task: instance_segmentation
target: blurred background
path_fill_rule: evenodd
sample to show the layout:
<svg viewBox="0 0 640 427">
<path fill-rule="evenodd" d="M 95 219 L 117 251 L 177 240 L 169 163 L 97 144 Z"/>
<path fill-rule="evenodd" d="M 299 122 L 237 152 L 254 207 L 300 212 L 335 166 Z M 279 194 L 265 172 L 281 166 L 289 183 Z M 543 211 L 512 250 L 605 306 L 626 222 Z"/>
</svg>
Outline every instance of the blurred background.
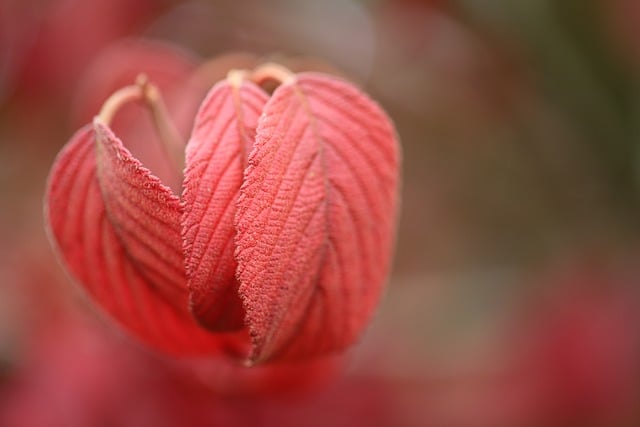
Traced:
<svg viewBox="0 0 640 427">
<path fill-rule="evenodd" d="M 508 427 L 529 426 L 640 426 L 640 3 L 633 0 L 299 0 L 249 1 L 0 0 L 0 426 L 170 426 L 175 425 Z M 87 95 L 87 72 L 120 64 L 104 62 L 104 52 L 127 37 L 167 41 L 196 61 L 231 52 L 250 52 L 272 59 L 303 55 L 340 70 L 379 101 L 395 121 L 404 153 L 402 208 L 394 270 L 381 309 L 362 341 L 349 354 L 344 373 L 313 391 L 282 393 L 225 393 L 224 376 L 217 378 L 223 387 L 210 387 L 168 361 L 133 344 L 97 316 L 64 275 L 48 243 L 43 227 L 42 200 L 46 177 L 56 153 L 79 126 L 78 102 Z"/>
</svg>

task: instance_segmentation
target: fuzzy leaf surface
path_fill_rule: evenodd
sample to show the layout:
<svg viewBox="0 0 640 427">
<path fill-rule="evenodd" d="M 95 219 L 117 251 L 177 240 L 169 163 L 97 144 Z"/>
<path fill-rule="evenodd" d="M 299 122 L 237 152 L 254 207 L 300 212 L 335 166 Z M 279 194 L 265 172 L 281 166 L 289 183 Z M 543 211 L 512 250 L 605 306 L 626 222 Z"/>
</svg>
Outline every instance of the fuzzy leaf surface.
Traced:
<svg viewBox="0 0 640 427">
<path fill-rule="evenodd" d="M 267 94 L 253 83 L 245 81 L 237 87 L 225 80 L 214 86 L 203 103 L 196 117 L 193 133 L 187 147 L 183 198 L 185 205 L 183 220 L 184 251 L 186 259 L 186 271 L 190 293 L 192 312 L 201 324 L 212 330 L 235 330 L 244 327 L 244 312 L 238 293 L 238 284 L 235 276 L 237 263 L 234 258 L 235 238 L 234 218 L 237 199 L 249 150 L 252 148 L 258 119 L 267 100 Z"/>
<path fill-rule="evenodd" d="M 71 275 L 87 293 L 91 299 L 119 324 L 143 341 L 152 346 L 174 354 L 196 354 L 217 352 L 221 346 L 221 340 L 198 327 L 187 310 L 185 284 L 182 292 L 172 285 L 170 292 L 150 280 L 151 270 L 141 262 L 149 254 L 139 248 L 138 260 L 134 260 L 128 248 L 135 248 L 135 243 L 123 244 L 122 237 L 127 235 L 127 222 L 123 220 L 121 225 L 115 225 L 106 207 L 98 175 L 95 133 L 91 126 L 85 126 L 75 134 L 57 157 L 49 177 L 45 205 L 46 220 L 49 232 L 62 262 Z M 104 148 L 116 155 L 118 146 Z M 172 300 L 170 294 L 183 301 Z M 118 229 L 123 223 L 126 228 Z"/>
<path fill-rule="evenodd" d="M 321 74 L 302 73 L 293 81 L 279 86 L 265 106 L 263 117 L 258 124 L 256 140 L 245 171 L 236 215 L 239 292 L 247 311 L 246 322 L 254 345 L 250 359 L 254 362 L 300 358 L 343 350 L 357 339 L 372 316 L 388 273 L 394 240 L 398 182 L 399 148 L 392 123 L 383 111 L 364 94 L 347 82 Z"/>
</svg>

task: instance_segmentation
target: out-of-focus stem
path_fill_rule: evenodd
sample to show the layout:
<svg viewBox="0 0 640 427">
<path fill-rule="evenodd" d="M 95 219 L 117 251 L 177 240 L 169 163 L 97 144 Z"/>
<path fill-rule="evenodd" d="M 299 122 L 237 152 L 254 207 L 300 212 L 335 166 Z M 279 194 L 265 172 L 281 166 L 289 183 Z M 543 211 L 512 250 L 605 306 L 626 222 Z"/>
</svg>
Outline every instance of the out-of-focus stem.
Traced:
<svg viewBox="0 0 640 427">
<path fill-rule="evenodd" d="M 227 77 L 227 81 L 235 88 L 239 88 L 242 84 L 242 82 L 250 77 L 249 71 L 245 70 L 232 69 L 228 72 Z"/>
<path fill-rule="evenodd" d="M 141 100 L 143 96 L 143 92 L 140 86 L 136 85 L 131 85 L 120 89 L 111 95 L 104 103 L 97 117 L 105 124 L 109 126 L 112 121 L 114 116 L 121 107 L 127 103 Z"/>
<path fill-rule="evenodd" d="M 185 161 L 184 154 L 185 143 L 171 119 L 157 87 L 150 84 L 144 85 L 144 99 L 151 111 L 153 120 L 165 151 L 176 171 L 179 175 L 183 173 L 184 165 Z"/>
<path fill-rule="evenodd" d="M 146 75 L 140 74 L 137 78 L 135 84 L 120 89 L 110 96 L 104 104 L 98 116 L 101 121 L 107 125 L 110 124 L 118 110 L 126 103 L 136 101 L 143 101 L 149 109 L 151 113 L 153 122 L 162 144 L 163 151 L 178 174 L 182 174 L 184 166 L 184 149 L 185 143 L 171 120 L 158 88 L 154 85 L 150 83 Z"/>
<path fill-rule="evenodd" d="M 278 64 L 269 62 L 261 65 L 252 72 L 250 77 L 256 84 L 261 85 L 270 80 L 283 84 L 289 83 L 295 81 L 296 77 L 294 73 L 285 67 Z"/>
</svg>

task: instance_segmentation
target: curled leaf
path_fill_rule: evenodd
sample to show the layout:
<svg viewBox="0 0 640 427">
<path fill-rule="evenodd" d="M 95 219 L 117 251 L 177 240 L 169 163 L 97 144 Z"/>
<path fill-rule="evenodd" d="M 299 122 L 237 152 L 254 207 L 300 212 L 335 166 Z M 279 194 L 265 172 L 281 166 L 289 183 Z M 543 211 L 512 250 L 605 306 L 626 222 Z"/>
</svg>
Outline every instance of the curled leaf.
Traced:
<svg viewBox="0 0 640 427">
<path fill-rule="evenodd" d="M 109 127 L 96 118 L 94 124 L 97 170 L 97 176 L 108 217 L 114 228 L 130 259 L 137 265 L 139 272 L 145 276 L 170 303 L 182 308 L 186 297 L 185 279 L 183 263 L 180 217 L 183 209 L 178 197 L 136 159 L 131 154 L 114 134 Z"/>
<path fill-rule="evenodd" d="M 241 185 L 247 156 L 252 146 L 258 119 L 268 95 L 253 83 L 244 81 L 236 85 L 225 80 L 214 87 L 203 103 L 196 117 L 193 134 L 187 146 L 184 191 L 185 212 L 182 221 L 186 271 L 191 298 L 191 310 L 200 323 L 213 330 L 232 330 L 244 327 L 244 312 L 237 291 L 238 285 L 235 277 L 236 265 L 234 257 L 234 218 L 238 193 Z"/>
<path fill-rule="evenodd" d="M 299 358 L 341 350 L 355 341 L 369 320 L 377 303 L 388 272 L 394 236 L 397 197 L 399 152 L 394 130 L 386 114 L 370 99 L 346 82 L 320 74 L 302 73 L 294 80 L 278 87 L 267 103 L 258 126 L 256 140 L 245 171 L 236 214 L 239 291 L 247 312 L 246 321 L 253 343 L 251 358 L 254 362 L 275 359 Z"/>
<path fill-rule="evenodd" d="M 133 261 L 121 239 L 126 229 L 117 230 L 105 205 L 96 162 L 95 134 L 91 126 L 85 126 L 75 134 L 58 156 L 50 173 L 45 202 L 45 211 L 50 235 L 69 273 L 80 284 L 95 303 L 102 308 L 116 321 L 143 341 L 153 346 L 174 354 L 191 354 L 205 352 L 217 352 L 222 345 L 219 337 L 207 333 L 194 322 L 186 308 L 186 287 L 184 283 L 176 283 L 172 292 L 183 295 L 183 304 L 178 300 L 172 301 L 158 289 L 158 285 L 148 279 L 140 262 Z M 121 170 L 133 172 L 133 168 Z"/>
</svg>

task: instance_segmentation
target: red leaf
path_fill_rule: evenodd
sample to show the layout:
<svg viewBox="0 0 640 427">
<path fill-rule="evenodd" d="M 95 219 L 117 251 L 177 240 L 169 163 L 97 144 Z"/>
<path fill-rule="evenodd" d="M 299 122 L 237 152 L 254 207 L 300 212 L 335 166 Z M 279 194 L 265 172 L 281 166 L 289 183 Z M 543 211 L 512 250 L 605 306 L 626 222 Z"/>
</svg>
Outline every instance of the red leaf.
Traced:
<svg viewBox="0 0 640 427">
<path fill-rule="evenodd" d="M 112 187 L 106 186 L 101 190 L 97 175 L 95 136 L 90 126 L 86 126 L 75 134 L 56 159 L 49 178 L 45 209 L 50 234 L 66 267 L 75 280 L 79 282 L 96 304 L 104 309 L 111 317 L 146 343 L 174 354 L 188 354 L 217 351 L 221 345 L 221 340 L 198 327 L 189 314 L 186 305 L 186 288 L 180 290 L 177 285 L 170 289 L 164 282 L 162 292 L 146 278 L 151 274 L 149 269 L 140 262 L 135 262 L 129 257 L 128 248 L 135 248 L 136 257 L 141 261 L 149 254 L 135 246 L 135 239 L 127 227 L 132 219 L 128 215 L 126 210 L 118 211 L 113 198 L 109 214 L 104 204 L 102 190 L 109 198 L 113 191 Z M 115 168 L 117 174 L 134 173 L 136 179 L 128 179 L 136 184 L 153 178 L 130 166 L 137 166 L 129 159 L 119 158 L 124 152 L 118 141 L 111 137 L 104 145 L 101 156 L 105 164 Z M 169 302 L 168 293 L 182 296 L 182 301 Z M 117 233 L 111 216 L 114 211 L 113 215 L 121 228 Z M 123 236 L 129 240 L 125 246 L 121 240 Z M 103 170 L 103 183 L 109 179 Z M 130 169 L 125 168 L 122 164 L 129 164 Z"/>
<path fill-rule="evenodd" d="M 252 361 L 297 358 L 342 350 L 356 340 L 371 317 L 388 273 L 393 243 L 397 198 L 399 152 L 391 121 L 376 104 L 348 83 L 320 74 L 303 73 L 294 81 L 279 86 L 265 107 L 240 193 L 236 215 L 239 292 L 247 311 L 246 322 L 253 341 Z"/>
<path fill-rule="evenodd" d="M 244 327 L 244 311 L 237 293 L 238 284 L 235 277 L 236 265 L 234 257 L 234 224 L 235 206 L 242 179 L 247 156 L 253 144 L 258 119 L 268 95 L 252 82 L 242 82 L 240 87 L 236 87 L 225 80 L 214 87 L 202 105 L 195 122 L 193 135 L 187 146 L 184 191 L 185 212 L 183 218 L 183 233 L 187 275 L 193 313 L 200 323 L 213 330 L 237 329 Z"/>
<path fill-rule="evenodd" d="M 160 294 L 164 296 L 168 302 L 180 308 L 185 306 L 187 293 L 183 262 L 180 217 L 182 213 L 182 208 L 179 198 L 136 160 L 109 128 L 96 118 L 94 124 L 98 183 L 102 191 L 102 197 L 108 217 L 128 256 L 136 265 L 139 271 L 149 282 L 154 284 Z"/>
</svg>

